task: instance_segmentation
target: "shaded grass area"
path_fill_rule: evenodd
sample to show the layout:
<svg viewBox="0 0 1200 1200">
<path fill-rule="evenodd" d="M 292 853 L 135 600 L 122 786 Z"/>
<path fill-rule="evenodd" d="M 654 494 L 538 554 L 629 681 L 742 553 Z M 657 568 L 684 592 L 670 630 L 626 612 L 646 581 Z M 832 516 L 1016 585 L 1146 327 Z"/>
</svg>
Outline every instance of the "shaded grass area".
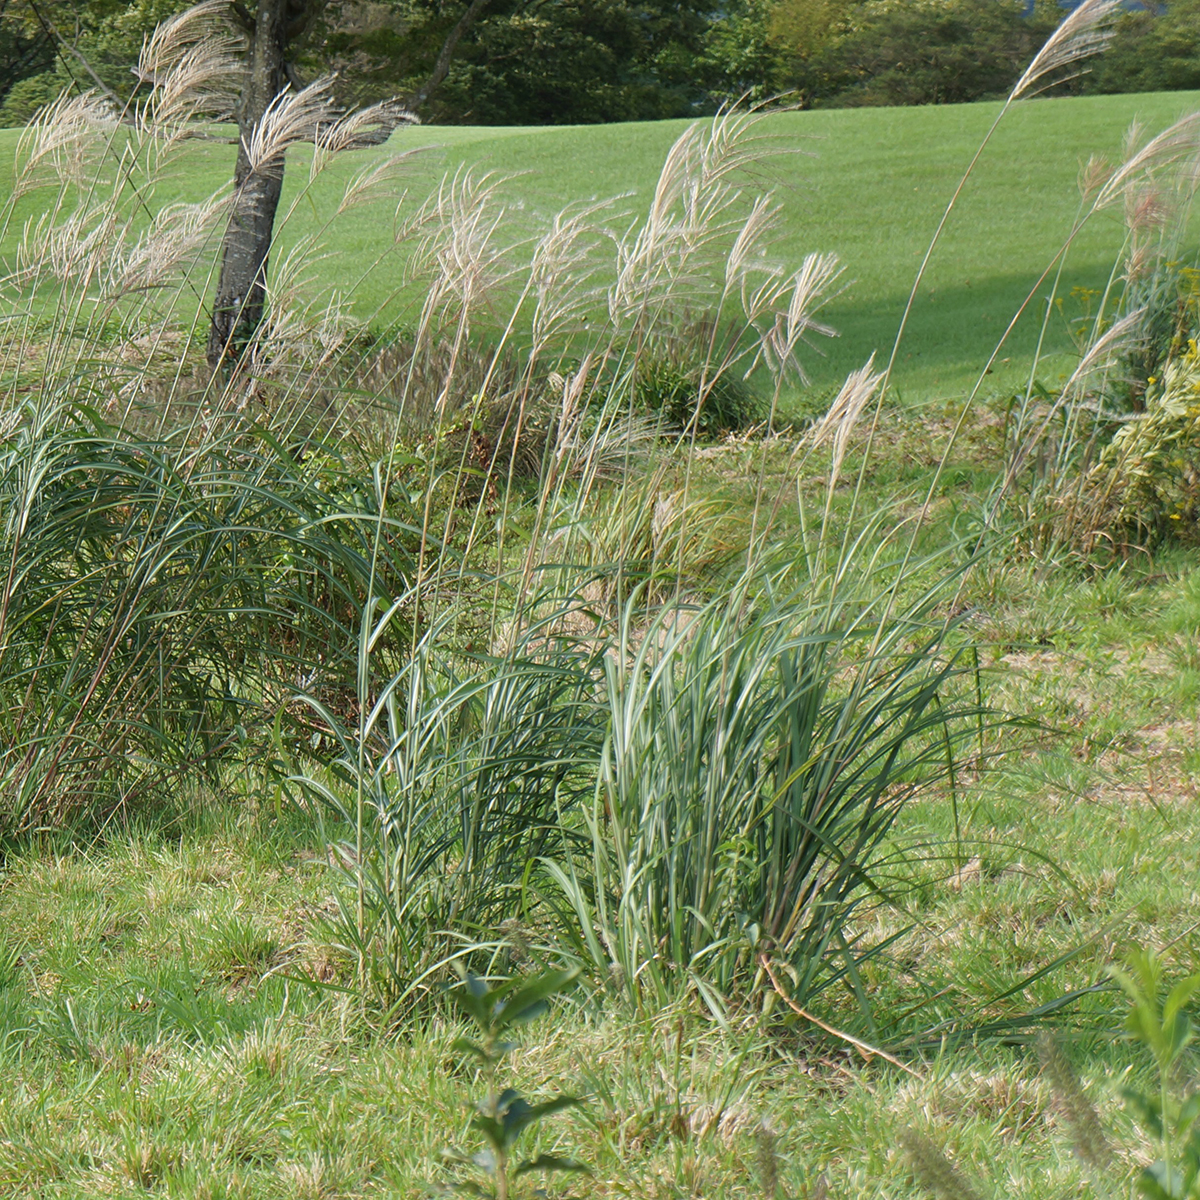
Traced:
<svg viewBox="0 0 1200 1200">
<path fill-rule="evenodd" d="M 881 1039 L 894 1042 L 935 1012 L 958 1012 L 1001 1029 L 975 1046 L 925 1038 L 905 1055 L 916 1076 L 859 1057 L 798 1019 L 741 1014 L 722 1032 L 691 1001 L 648 1018 L 582 995 L 528 1031 L 513 1070 L 526 1093 L 582 1092 L 589 1105 L 558 1119 L 533 1150 L 571 1154 L 591 1163 L 596 1174 L 559 1194 L 611 1197 L 760 1197 L 756 1131 L 764 1118 L 778 1131 L 782 1195 L 801 1196 L 824 1174 L 832 1196 L 911 1195 L 897 1131 L 915 1123 L 1005 1195 L 1073 1195 L 1084 1187 L 1021 1029 L 1001 1024 L 1070 992 L 1105 984 L 1105 967 L 1135 944 L 1154 946 L 1182 964 L 1200 955 L 1194 846 L 1200 833 L 1199 661 L 1200 573 L 1193 559 L 1166 553 L 1096 576 L 998 559 L 961 598 L 983 652 L 988 699 L 1038 724 L 985 735 L 1010 752 L 992 771 L 958 776 L 958 833 L 946 792 L 912 802 L 890 839 L 897 870 L 918 883 L 899 906 L 873 909 L 871 936 L 897 934 L 885 957 L 866 967 Z M 380 1034 L 352 999 L 353 965 L 330 941 L 336 881 L 312 821 L 231 784 L 225 794 L 179 795 L 175 810 L 81 843 L 42 837 L 8 849 L 0 889 L 0 1193 L 25 1196 L 420 1196 L 443 1144 L 468 1142 L 466 1099 L 475 1092 L 451 1048 L 457 1029 L 433 1010 L 418 1025 Z M 1056 1016 L 1105 1116 L 1130 1138 L 1116 1096 L 1126 1067 L 1143 1068 L 1135 1051 L 1112 1040 L 1124 1005 L 1103 986 Z M 888 416 L 871 488 L 921 494 L 941 420 L 928 412 Z M 771 479 L 788 452 L 782 441 L 764 448 L 729 441 L 704 452 L 695 465 L 697 488 L 736 509 L 762 453 Z M 987 480 L 995 433 L 984 428 L 957 453 L 932 524 L 942 531 Z M 821 998 L 826 1020 L 852 1026 L 860 1010 L 850 991 Z M 1058 959 L 1058 971 L 1029 979 Z"/>
<path fill-rule="evenodd" d="M 873 352 L 888 353 L 912 280 L 947 199 L 998 109 L 990 104 L 791 113 L 773 116 L 764 124 L 761 163 L 750 186 L 775 185 L 783 205 L 777 248 L 781 261 L 797 262 L 809 251 L 835 251 L 846 262 L 845 289 L 825 310 L 840 335 L 805 356 L 814 394 L 825 394 Z M 1040 100 L 1018 105 L 1006 120 L 960 201 L 920 292 L 893 387 L 907 399 L 961 395 L 970 388 L 999 336 L 1070 229 L 1079 204 L 1076 177 L 1090 154 L 1118 160 L 1123 136 L 1134 120 L 1153 133 L 1198 104 L 1193 93 L 1152 94 Z M 443 174 L 466 166 L 506 177 L 501 193 L 536 225 L 569 204 L 618 196 L 612 224 L 624 228 L 623 212 L 644 212 L 664 155 L 686 123 L 671 121 L 645 124 L 524 129 L 401 128 L 384 149 L 345 155 L 308 192 L 303 152 L 291 155 L 283 208 L 304 191 L 279 239 L 281 249 L 323 232 L 348 178 L 374 156 L 421 149 L 386 197 L 342 217 L 313 272 L 318 282 L 350 292 L 359 319 L 405 321 L 413 299 L 403 280 L 404 249 L 393 251 L 396 207 L 409 214 L 434 191 Z M 1051 387 L 1069 368 L 1070 320 L 1085 310 L 1071 290 L 1103 288 L 1125 234 L 1117 213 L 1092 222 L 1074 244 L 1061 290 L 1065 303 L 1052 317 L 1043 380 Z M 155 203 L 203 198 L 231 174 L 233 146 L 197 142 L 188 148 L 173 179 L 158 187 Z M 1021 385 L 1050 287 L 1043 287 L 983 391 L 986 395 Z M 40 211 L 36 194 L 18 205 L 18 221 Z M 0 133 L 0 159 L 7 159 L 18 134 Z"/>
</svg>

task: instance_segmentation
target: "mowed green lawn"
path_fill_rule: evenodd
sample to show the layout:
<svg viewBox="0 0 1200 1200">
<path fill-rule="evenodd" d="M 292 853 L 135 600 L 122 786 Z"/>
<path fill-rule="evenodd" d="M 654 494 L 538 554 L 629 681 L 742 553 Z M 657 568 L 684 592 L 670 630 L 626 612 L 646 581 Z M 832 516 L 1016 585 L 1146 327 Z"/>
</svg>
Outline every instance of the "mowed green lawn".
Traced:
<svg viewBox="0 0 1200 1200">
<path fill-rule="evenodd" d="M 841 336 L 806 357 L 815 390 L 826 390 L 875 350 L 886 356 L 918 265 L 947 200 L 998 110 L 994 103 L 933 108 L 849 110 L 779 114 L 766 119 L 763 130 L 794 153 L 765 159 L 746 189 L 775 188 L 784 208 L 776 252 L 781 262 L 795 263 L 812 250 L 836 251 L 846 263 L 845 289 L 826 310 Z M 949 397 L 969 390 L 1004 328 L 1062 242 L 1079 209 L 1078 174 L 1091 154 L 1117 159 L 1126 130 L 1136 120 L 1151 134 L 1200 105 L 1198 92 L 1028 101 L 1016 107 L 1001 126 L 956 209 L 918 298 L 895 382 L 903 398 Z M 321 229 L 327 255 L 315 268 L 322 280 L 349 293 L 355 312 L 366 319 L 388 303 L 399 283 L 402 260 L 391 250 L 395 208 L 411 213 L 446 174 L 466 165 L 507 176 L 502 190 L 518 209 L 513 222 L 523 227 L 573 201 L 624 195 L 617 212 L 643 211 L 665 155 L 686 121 L 589 127 L 495 128 L 419 127 L 398 130 L 386 149 L 346 155 L 303 199 L 281 236 L 285 244 Z M 1060 291 L 1066 302 L 1051 320 L 1049 345 L 1062 352 L 1071 348 L 1067 320 L 1083 311 L 1071 288 L 1103 288 L 1124 240 L 1120 214 L 1116 210 L 1095 218 L 1075 244 Z M 346 179 L 371 156 L 425 147 L 391 198 L 328 222 Z M 189 147 L 169 188 L 159 188 L 159 198 L 201 198 L 231 172 L 232 146 L 199 143 Z M 992 393 L 1017 383 L 1028 362 L 1045 300 L 1035 302 L 984 390 Z M 290 196 L 308 183 L 303 153 L 296 154 L 287 179 Z M 1070 365 L 1063 355 L 1046 363 L 1041 376 L 1049 384 Z M 0 155 L 16 141 L 12 132 L 0 135 Z"/>
</svg>

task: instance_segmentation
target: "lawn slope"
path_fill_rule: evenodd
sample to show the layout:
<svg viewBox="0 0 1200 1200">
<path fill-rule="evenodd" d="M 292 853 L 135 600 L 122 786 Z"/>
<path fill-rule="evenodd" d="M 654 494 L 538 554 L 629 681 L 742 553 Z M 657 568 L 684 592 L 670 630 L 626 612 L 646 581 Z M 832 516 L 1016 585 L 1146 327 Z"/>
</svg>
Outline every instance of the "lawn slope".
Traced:
<svg viewBox="0 0 1200 1200">
<path fill-rule="evenodd" d="M 991 103 L 927 108 L 840 110 L 778 114 L 765 119 L 765 146 L 796 152 L 765 157 L 746 190 L 773 187 L 784 205 L 777 251 L 781 262 L 796 263 L 810 250 L 836 251 L 846 262 L 845 288 L 826 311 L 841 337 L 806 356 L 815 390 L 828 389 L 875 350 L 887 354 L 917 268 L 947 200 L 999 109 Z M 1198 93 L 1157 94 L 1035 100 L 1016 106 L 1002 124 L 957 207 L 920 293 L 896 381 L 902 395 L 912 398 L 958 395 L 969 389 L 1000 334 L 1063 241 L 1079 208 L 1077 176 L 1091 154 L 1115 160 L 1127 128 L 1137 120 L 1151 134 L 1200 104 Z M 545 218 L 571 202 L 619 196 L 612 220 L 616 226 L 647 203 L 664 157 L 686 122 L 528 128 L 412 127 L 399 130 L 386 148 L 347 155 L 309 190 L 303 153 L 292 154 L 284 200 L 305 193 L 281 236 L 283 244 L 320 232 L 327 255 L 314 269 L 326 281 L 352 294 L 356 313 L 367 319 L 382 308 L 404 317 L 395 299 L 404 255 L 392 250 L 397 213 L 412 213 L 446 174 L 467 167 L 505 177 L 501 188 L 525 218 Z M 1103 288 L 1125 236 L 1118 212 L 1096 218 L 1075 242 L 1061 289 L 1065 304 L 1052 315 L 1049 345 L 1069 350 L 1068 320 L 1084 311 L 1072 288 Z M 344 182 L 373 156 L 422 149 L 390 195 L 330 222 Z M 186 151 L 171 189 L 160 188 L 157 199 L 199 199 L 230 176 L 233 146 L 199 142 Z M 988 386 L 990 392 L 1017 381 L 1034 342 L 1048 287 L 1043 287 Z M 0 156 L 7 158 L 17 134 L 0 134 Z M 37 212 L 37 196 L 22 201 L 20 216 Z M 1047 369 L 1047 384 L 1066 364 L 1061 358 Z"/>
</svg>

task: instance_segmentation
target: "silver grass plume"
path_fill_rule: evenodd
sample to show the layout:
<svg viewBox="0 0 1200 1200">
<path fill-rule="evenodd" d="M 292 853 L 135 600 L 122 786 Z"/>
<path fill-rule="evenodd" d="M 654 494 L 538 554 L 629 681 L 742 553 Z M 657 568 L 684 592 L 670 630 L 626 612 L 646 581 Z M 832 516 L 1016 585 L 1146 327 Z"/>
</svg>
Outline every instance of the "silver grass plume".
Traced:
<svg viewBox="0 0 1200 1200">
<path fill-rule="evenodd" d="M 316 145 L 311 172 L 315 176 L 327 163 L 329 158 L 344 151 L 362 149 L 382 145 L 400 124 L 420 124 L 416 114 L 395 100 L 388 100 L 345 114 L 319 130 L 315 140 Z"/>
<path fill-rule="evenodd" d="M 92 89 L 75 96 L 64 94 L 41 110 L 22 132 L 18 141 L 16 160 L 21 164 L 14 186 L 14 199 L 42 183 L 41 170 L 48 169 L 54 182 L 59 184 L 82 183 L 91 172 L 97 150 L 98 135 L 103 136 L 116 128 L 117 118 L 109 102 Z"/>
<path fill-rule="evenodd" d="M 117 219 L 111 210 L 102 208 L 98 210 L 80 209 L 56 221 L 53 213 L 44 213 L 40 218 L 27 220 L 16 249 L 14 270 L 4 283 L 23 288 L 37 285 L 47 277 L 63 285 L 73 282 L 85 288 L 102 274 L 111 259 L 119 235 Z"/>
<path fill-rule="evenodd" d="M 832 443 L 833 451 L 828 492 L 832 493 L 841 469 L 851 436 L 861 415 L 873 398 L 884 379 L 883 372 L 874 372 L 874 353 L 865 365 L 849 375 L 827 412 L 812 428 L 806 436 L 807 445 L 814 450 L 828 443 Z"/>
<path fill-rule="evenodd" d="M 1062 81 L 1064 71 L 1078 63 L 1103 51 L 1112 39 L 1114 22 L 1123 10 L 1123 0 L 1085 0 L 1063 20 L 1038 53 L 1012 90 L 1011 99 L 1016 100 Z"/>
<path fill-rule="evenodd" d="M 282 93 L 274 99 L 244 144 L 250 172 L 259 173 L 278 169 L 287 150 L 298 143 L 316 141 L 321 129 L 333 122 L 333 111 L 329 94 L 332 83 L 332 77 L 322 77 L 298 92 Z"/>
<path fill-rule="evenodd" d="M 609 293 L 610 318 L 619 324 L 629 317 L 637 319 L 670 297 L 678 298 L 681 287 L 694 293 L 711 292 L 714 278 L 727 273 L 728 247 L 745 230 L 744 195 L 734 184 L 734 175 L 750 170 L 773 148 L 760 146 L 764 139 L 756 134 L 760 114 L 729 110 L 707 123 L 690 125 L 667 152 L 646 219 L 618 241 L 616 281 Z M 754 218 L 758 227 L 762 214 Z"/>
<path fill-rule="evenodd" d="M 738 231 L 725 263 L 726 288 L 728 292 L 740 294 L 743 309 L 750 320 L 754 320 L 760 313 L 750 297 L 749 280 L 756 271 L 764 273 L 768 279 L 778 279 L 782 273 L 777 267 L 764 261 L 763 250 L 767 237 L 774 229 L 783 207 L 769 196 L 758 196 L 755 200 L 750 212 Z"/>
<path fill-rule="evenodd" d="M 603 298 L 595 280 L 600 263 L 598 252 L 606 239 L 606 232 L 597 218 L 611 208 L 611 201 L 602 201 L 568 207 L 554 214 L 550 228 L 536 243 L 530 262 L 529 283 L 535 301 L 531 321 L 533 354 L 538 356 L 555 337 L 582 328 L 587 315 Z"/>
<path fill-rule="evenodd" d="M 1060 392 L 1059 404 L 1074 395 L 1085 382 L 1098 372 L 1110 370 L 1118 356 L 1137 344 L 1145 335 L 1145 320 L 1148 310 L 1143 306 L 1132 311 L 1116 322 L 1091 344 Z"/>
<path fill-rule="evenodd" d="M 1200 154 L 1200 113 L 1192 113 L 1177 121 L 1137 150 L 1127 156 L 1125 160 L 1109 177 L 1096 196 L 1095 209 L 1103 209 L 1118 201 L 1124 201 L 1126 184 L 1141 174 L 1166 165 L 1181 162 L 1191 164 Z"/>
<path fill-rule="evenodd" d="M 175 281 L 195 264 L 197 257 L 209 242 L 219 219 L 227 211 L 228 199 L 227 195 L 217 195 L 205 202 L 196 204 L 178 203 L 165 206 L 155 215 L 150 228 L 132 246 L 115 255 L 108 267 L 105 291 L 111 297 L 163 287 Z"/>
<path fill-rule="evenodd" d="M 391 155 L 377 162 L 369 163 L 353 175 L 347 182 L 335 215 L 340 215 L 356 207 L 384 198 L 395 198 L 394 183 L 410 165 L 412 160 L 421 151 L 413 150 L 397 155 Z"/>
<path fill-rule="evenodd" d="M 207 0 L 159 24 L 143 45 L 134 74 L 152 88 L 150 98 L 140 115 L 153 127 L 177 126 L 203 114 L 216 119 L 231 116 L 239 92 L 242 67 L 238 57 L 245 49 L 244 37 L 228 22 L 228 5 L 222 0 Z"/>
<path fill-rule="evenodd" d="M 1078 188 L 1081 198 L 1085 204 L 1091 204 L 1109 179 L 1114 169 L 1110 161 L 1100 156 L 1092 154 L 1081 169 L 1078 178 Z"/>
<path fill-rule="evenodd" d="M 828 301 L 830 289 L 844 270 L 836 253 L 807 255 L 799 270 L 792 276 L 787 291 L 786 307 L 775 313 L 773 323 L 761 342 L 761 354 L 770 369 L 780 376 L 791 367 L 802 381 L 806 381 L 806 376 L 796 356 L 797 347 L 809 332 L 828 336 L 837 336 L 833 328 L 816 320 L 815 314 Z"/>
<path fill-rule="evenodd" d="M 418 215 L 414 226 L 426 228 L 415 256 L 428 284 L 424 307 L 423 328 L 437 311 L 454 310 L 455 319 L 467 319 L 479 304 L 509 274 L 505 264 L 510 249 L 497 240 L 506 211 L 497 193 L 502 179 L 492 173 L 479 173 L 461 167 L 452 178 L 445 179 Z"/>
<path fill-rule="evenodd" d="M 179 126 L 198 118 L 229 119 L 234 111 L 239 91 L 241 68 L 235 54 L 237 43 L 234 38 L 214 38 L 189 48 L 169 70 L 156 74 L 150 100 L 142 115 L 153 126 Z"/>
<path fill-rule="evenodd" d="M 195 47 L 215 39 L 223 41 L 231 36 L 231 28 L 227 21 L 228 3 L 224 0 L 203 0 L 205 1 L 159 23 L 151 34 L 144 40 L 135 74 L 145 82 L 155 84 L 162 75 L 178 66 L 181 60 Z"/>
<path fill-rule="evenodd" d="M 321 257 L 315 253 L 315 239 L 307 235 L 300 238 L 279 260 L 268 283 L 263 321 L 257 336 L 263 361 L 282 365 L 288 362 L 305 362 L 311 367 L 323 365 L 343 346 L 351 328 L 351 324 L 343 297 L 335 292 L 323 300 L 307 299 L 314 294 L 315 269 Z"/>
<path fill-rule="evenodd" d="M 1001 489 L 1002 496 L 1022 469 L 1060 412 L 1079 399 L 1081 390 L 1091 377 L 1112 367 L 1119 355 L 1138 343 L 1145 335 L 1146 307 L 1140 307 L 1114 323 L 1103 335 L 1095 339 L 1060 391 L 1054 403 L 1043 413 L 1036 429 L 1023 438 L 1019 450 L 1014 454 Z"/>
</svg>

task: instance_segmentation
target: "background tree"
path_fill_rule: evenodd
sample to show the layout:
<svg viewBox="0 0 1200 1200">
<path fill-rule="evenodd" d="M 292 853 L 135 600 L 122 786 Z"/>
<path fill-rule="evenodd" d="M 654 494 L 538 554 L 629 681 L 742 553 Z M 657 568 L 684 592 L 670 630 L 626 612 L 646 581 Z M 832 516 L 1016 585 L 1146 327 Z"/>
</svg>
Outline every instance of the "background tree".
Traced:
<svg viewBox="0 0 1200 1200">
<path fill-rule="evenodd" d="M 1112 47 L 1096 66 L 1085 90 L 1097 92 L 1121 92 L 1200 89 L 1200 0 L 1170 0 L 1170 3 L 1149 3 L 1138 10 L 1127 13 L 1121 20 Z"/>
<path fill-rule="evenodd" d="M 286 145 L 264 145 L 264 119 L 296 76 L 292 61 L 294 50 L 310 26 L 324 0 L 260 0 L 253 12 L 236 2 L 232 8 L 248 39 L 244 75 L 236 115 L 240 136 L 234 179 L 234 203 L 222 244 L 220 271 L 212 307 L 207 356 L 210 366 L 217 367 L 230 353 L 249 341 L 261 320 L 265 301 L 269 251 L 283 181 Z"/>
<path fill-rule="evenodd" d="M 777 77 L 779 86 L 795 92 L 799 103 L 807 107 L 816 99 L 827 95 L 831 90 L 826 81 L 828 71 L 823 60 L 829 50 L 854 29 L 855 21 L 864 5 L 864 0 L 777 0 L 770 8 L 765 27 L 766 39 L 775 49 L 779 65 Z"/>
<path fill-rule="evenodd" d="M 901 4 L 891 0 L 783 0 L 771 27 L 777 37 L 786 37 L 791 47 L 789 82 L 801 91 L 808 103 L 889 105 L 964 102 L 1005 93 L 1062 15 L 1055 6 L 1039 5 L 1030 12 L 1024 0 L 914 0 Z"/>
</svg>

